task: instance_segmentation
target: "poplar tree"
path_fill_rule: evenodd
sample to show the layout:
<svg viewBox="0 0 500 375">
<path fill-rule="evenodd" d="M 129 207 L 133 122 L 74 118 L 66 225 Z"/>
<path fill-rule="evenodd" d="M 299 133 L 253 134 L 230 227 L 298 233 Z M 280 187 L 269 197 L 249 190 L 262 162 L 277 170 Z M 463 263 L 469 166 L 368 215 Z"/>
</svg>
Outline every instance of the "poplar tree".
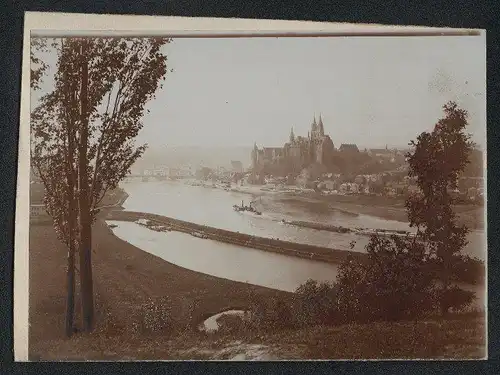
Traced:
<svg viewBox="0 0 500 375">
<path fill-rule="evenodd" d="M 32 162 L 45 187 L 45 203 L 48 213 L 52 216 L 55 230 L 59 238 L 68 248 L 68 291 L 67 332 L 71 328 L 73 310 L 75 253 L 78 252 L 82 307 L 83 329 L 88 332 L 93 328 L 94 320 L 92 261 L 92 226 L 99 211 L 99 205 L 107 192 L 117 187 L 118 183 L 127 175 L 131 166 L 145 151 L 147 145 L 136 145 L 134 140 L 143 126 L 141 120 L 146 110 L 146 105 L 155 95 L 167 73 L 167 59 L 160 48 L 171 40 L 163 38 L 64 38 L 52 44 L 58 55 L 57 69 L 53 91 L 43 96 L 38 106 L 32 113 Z M 40 78 L 32 75 L 32 88 Z M 36 68 L 44 67 L 43 60 Z"/>
</svg>

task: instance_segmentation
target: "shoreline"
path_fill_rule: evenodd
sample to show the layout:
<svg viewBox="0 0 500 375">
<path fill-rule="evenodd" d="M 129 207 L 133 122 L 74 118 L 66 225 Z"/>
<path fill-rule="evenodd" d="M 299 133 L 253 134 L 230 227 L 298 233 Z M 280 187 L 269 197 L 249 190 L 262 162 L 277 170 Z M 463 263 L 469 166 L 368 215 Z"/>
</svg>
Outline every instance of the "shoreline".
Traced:
<svg viewBox="0 0 500 375">
<path fill-rule="evenodd" d="M 245 185 L 244 187 L 238 186 L 229 188 L 227 191 L 256 196 L 265 196 L 274 197 L 280 200 L 295 200 L 305 202 L 309 201 L 315 203 L 322 202 L 328 204 L 330 208 L 347 214 L 372 216 L 377 218 L 396 221 L 404 223 L 408 223 L 404 199 L 399 198 L 364 196 L 366 195 L 322 195 L 316 192 L 308 191 L 301 191 L 298 189 L 290 189 L 296 191 L 280 190 L 273 190 L 262 185 Z M 456 206 L 456 211 L 459 223 L 467 225 L 472 230 L 484 230 L 485 206 L 463 205 Z M 214 189 L 226 190 L 219 186 L 205 185 L 197 185 L 197 186 Z"/>
<path fill-rule="evenodd" d="M 172 314 L 172 322 L 175 332 L 181 332 L 186 329 L 197 338 L 196 327 L 205 317 L 233 307 L 250 308 L 254 299 L 291 298 L 291 293 L 245 283 L 224 279 L 201 273 L 177 266 L 138 248 L 116 237 L 100 216 L 93 227 L 93 266 L 95 301 L 96 327 L 92 334 L 77 334 L 68 340 L 64 334 L 66 291 L 66 249 L 57 239 L 51 226 L 30 226 L 30 261 L 29 357 L 46 359 L 53 357 L 53 353 L 64 353 L 72 349 L 83 353 L 88 350 L 82 341 L 88 340 L 92 343 L 124 336 L 140 341 L 143 336 L 135 334 L 134 327 L 143 325 L 144 311 L 151 302 L 161 306 L 161 299 L 166 299 Z M 75 323 L 80 324 L 80 305 L 77 297 Z"/>
<path fill-rule="evenodd" d="M 322 196 L 316 193 L 310 193 L 301 195 L 284 193 L 278 200 L 294 200 L 300 202 L 312 202 L 316 203 L 321 202 L 328 204 L 331 209 L 345 212 L 356 215 L 364 215 L 371 216 L 387 220 L 391 220 L 406 223 L 408 222 L 404 201 L 395 199 L 391 202 L 388 198 L 380 199 L 377 205 L 377 200 L 370 197 L 358 196 L 346 196 L 338 195 Z M 467 225 L 470 230 L 484 230 L 484 213 L 486 208 L 484 206 L 458 205 L 455 209 L 459 223 Z"/>
<path fill-rule="evenodd" d="M 254 301 L 275 298 L 293 298 L 292 294 L 271 289 L 214 277 L 177 266 L 125 242 L 114 235 L 101 216 L 94 226 L 93 262 L 96 315 L 96 328 L 91 334 L 77 333 L 71 338 L 64 337 L 65 287 L 66 250 L 58 241 L 52 228 L 46 225 L 30 228 L 30 259 L 29 360 L 175 360 L 243 358 L 254 359 L 319 359 L 362 358 L 385 358 L 389 355 L 410 358 L 422 357 L 431 358 L 481 357 L 484 349 L 482 330 L 484 318 L 454 318 L 443 321 L 419 321 L 417 331 L 413 322 L 379 323 L 366 325 L 360 324 L 267 332 L 254 332 L 242 336 L 234 335 L 205 334 L 196 330 L 198 324 L 211 315 L 231 309 L 247 309 Z M 165 297 L 173 313 L 174 324 L 180 325 L 178 330 L 136 333 L 133 328 L 145 314 L 142 306 Z M 383 338 L 394 334 L 404 342 L 408 336 L 414 336 L 418 347 L 393 345 Z M 373 339 L 384 349 L 383 353 L 374 352 L 372 346 L 362 344 Z M 264 357 L 254 356 L 251 349 L 259 345 L 264 352 Z M 357 343 L 353 351 L 341 344 L 348 337 L 349 342 Z M 428 349 L 429 328 L 433 333 L 432 350 Z M 459 344 L 460 355 L 447 346 Z M 464 336 L 465 329 L 473 330 L 474 340 L 470 343 L 470 332 Z M 182 331 L 184 323 L 189 321 L 190 328 Z M 78 322 L 80 307 L 77 300 L 76 313 Z M 196 309 L 189 308 L 194 302 Z"/>
<path fill-rule="evenodd" d="M 339 265 L 350 258 L 360 261 L 367 259 L 368 255 L 366 252 L 328 248 L 256 236 L 237 232 L 233 232 L 221 229 L 184 221 L 160 215 L 148 213 L 119 210 L 111 210 L 105 217 L 105 221 L 124 221 L 133 222 L 145 227 L 153 231 L 165 232 L 166 231 L 178 231 L 209 240 L 226 243 L 248 248 L 252 250 L 262 251 L 319 262 L 328 263 Z M 479 279 L 468 285 L 473 287 L 481 284 L 485 280 Z"/>
<path fill-rule="evenodd" d="M 66 289 L 66 249 L 59 243 L 51 226 L 30 226 L 30 263 L 29 360 L 100 360 L 217 359 L 231 348 L 236 340 L 240 343 L 234 350 L 240 352 L 229 356 L 246 356 L 252 358 L 252 347 L 259 345 L 273 353 L 275 359 L 335 359 L 361 355 L 385 357 L 372 351 L 369 345 L 363 347 L 363 354 L 347 353 L 328 343 L 332 340 L 338 342 L 350 336 L 352 341 L 362 343 L 369 337 L 384 337 L 387 332 L 401 329 L 409 334 L 415 330 L 412 323 L 399 322 L 372 326 L 354 325 L 312 329 L 316 334 L 310 339 L 304 339 L 299 348 L 295 342 L 307 332 L 301 330 L 253 334 L 249 337 L 208 335 L 197 331 L 197 325 L 210 316 L 229 309 L 246 309 L 251 307 L 254 301 L 275 298 L 294 298 L 291 293 L 220 278 L 182 268 L 138 248 L 116 237 L 105 222 L 105 212 L 101 212 L 93 228 L 93 265 L 96 318 L 96 329 L 90 334 L 78 333 L 69 339 L 64 336 L 64 320 Z M 145 332 L 137 333 L 134 329 L 144 318 L 144 307 L 152 302 L 161 307 L 162 298 L 171 307 L 174 331 Z M 478 325 L 470 320 L 444 321 L 445 326 L 456 325 L 451 331 L 455 336 L 472 325 L 476 336 L 481 334 L 481 319 Z M 476 356 L 475 352 L 482 346 L 479 340 L 477 345 L 461 344 L 466 356 Z M 429 327 L 437 327 L 438 322 L 420 322 L 418 332 L 423 332 Z M 75 322 L 78 326 L 81 307 L 77 298 Z M 443 354 L 452 358 L 457 355 L 441 345 Z M 406 356 L 416 356 L 412 348 L 406 348 L 401 351 Z M 418 346 L 424 351 L 428 344 L 423 338 Z M 389 343 L 386 347 L 389 353 L 393 348 Z M 353 326 L 358 333 L 351 335 Z M 437 354 L 424 352 L 431 357 Z M 329 352 L 324 352 L 325 344 Z"/>
<path fill-rule="evenodd" d="M 195 233 L 201 233 L 205 235 L 207 239 L 263 251 L 267 251 L 310 260 L 338 264 L 342 263 L 349 256 L 359 259 L 366 257 L 365 253 L 354 251 L 336 249 L 286 241 L 272 238 L 260 237 L 242 233 L 234 232 L 208 226 L 184 221 L 164 216 L 149 213 L 120 210 L 114 210 L 107 213 L 106 220 L 115 221 L 123 221 L 136 222 L 139 220 L 146 220 L 154 224 L 151 226 L 163 226 L 173 230 L 190 234 Z M 150 230 L 154 230 L 147 225 Z"/>
</svg>

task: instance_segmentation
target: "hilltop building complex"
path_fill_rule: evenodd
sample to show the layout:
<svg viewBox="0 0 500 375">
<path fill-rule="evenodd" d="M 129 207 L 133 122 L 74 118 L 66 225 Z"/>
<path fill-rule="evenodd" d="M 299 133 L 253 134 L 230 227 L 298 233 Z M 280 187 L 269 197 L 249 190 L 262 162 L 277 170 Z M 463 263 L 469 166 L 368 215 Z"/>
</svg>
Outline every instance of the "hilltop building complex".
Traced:
<svg viewBox="0 0 500 375">
<path fill-rule="evenodd" d="M 292 127 L 290 134 L 289 142 L 285 143 L 283 147 L 264 147 L 260 150 L 255 143 L 251 156 L 253 170 L 258 171 L 270 165 L 288 165 L 293 169 L 297 170 L 311 164 L 316 163 L 324 165 L 328 163 L 335 149 L 335 148 L 330 136 L 324 134 L 324 127 L 321 115 L 318 122 L 314 119 L 311 125 L 311 129 L 308 133 L 307 137 L 299 136 L 295 136 L 294 132 Z"/>
</svg>

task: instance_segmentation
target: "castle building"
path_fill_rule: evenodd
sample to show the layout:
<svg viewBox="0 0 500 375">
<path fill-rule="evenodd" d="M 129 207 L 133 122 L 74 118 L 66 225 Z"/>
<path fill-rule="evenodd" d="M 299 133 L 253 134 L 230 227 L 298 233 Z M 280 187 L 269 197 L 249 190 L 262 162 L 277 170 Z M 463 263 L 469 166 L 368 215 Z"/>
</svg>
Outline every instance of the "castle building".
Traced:
<svg viewBox="0 0 500 375">
<path fill-rule="evenodd" d="M 252 168 L 256 170 L 268 165 L 274 165 L 287 164 L 297 169 L 313 163 L 326 164 L 335 150 L 334 145 L 330 137 L 324 134 L 324 127 L 321 114 L 317 123 L 315 116 L 311 125 L 311 129 L 306 137 L 295 135 L 292 127 L 288 142 L 285 143 L 283 147 L 264 147 L 260 150 L 255 143 L 251 154 Z"/>
</svg>

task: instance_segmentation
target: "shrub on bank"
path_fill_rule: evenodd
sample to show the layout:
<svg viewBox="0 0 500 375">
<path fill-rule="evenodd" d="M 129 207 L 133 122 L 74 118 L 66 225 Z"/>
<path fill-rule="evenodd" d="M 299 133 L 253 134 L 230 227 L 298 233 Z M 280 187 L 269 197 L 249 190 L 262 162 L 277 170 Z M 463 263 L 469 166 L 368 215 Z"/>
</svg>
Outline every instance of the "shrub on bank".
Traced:
<svg viewBox="0 0 500 375">
<path fill-rule="evenodd" d="M 424 245 L 408 237 L 401 237 L 393 236 L 389 238 L 373 235 L 367 247 L 368 258 L 362 262 L 350 259 L 340 267 L 337 280 L 340 294 L 339 301 L 344 321 L 374 321 L 383 320 L 392 321 L 418 318 L 430 313 L 434 305 L 434 281 L 431 274 L 427 270 L 427 259 Z"/>
<path fill-rule="evenodd" d="M 486 271 L 484 262 L 477 258 L 473 258 L 466 255 L 455 255 L 453 258 L 453 272 L 454 280 L 456 281 L 475 285 L 484 283 L 486 278 Z"/>
<path fill-rule="evenodd" d="M 452 312 L 462 312 L 468 308 L 474 300 L 476 298 L 474 292 L 464 290 L 456 286 L 453 286 L 445 292 L 441 292 L 440 298 L 444 307 Z"/>
<path fill-rule="evenodd" d="M 311 279 L 301 285 L 296 291 L 294 305 L 295 323 L 299 326 L 323 325 L 324 324 L 331 325 L 339 322 L 338 293 L 338 285 L 333 283 L 319 283 Z"/>
<path fill-rule="evenodd" d="M 295 325 L 295 319 L 294 312 L 292 312 L 292 305 L 287 301 L 286 301 L 277 297 L 264 301 L 256 301 L 253 306 L 251 311 L 251 315 L 249 323 L 249 327 L 259 330 L 264 329 L 279 329 L 290 328 Z"/>
<path fill-rule="evenodd" d="M 340 267 L 336 283 L 319 283 L 313 280 L 309 280 L 298 288 L 294 294 L 293 301 L 277 300 L 254 303 L 252 322 L 256 328 L 268 330 L 319 325 L 335 325 L 356 322 L 363 323 L 384 321 L 418 320 L 438 313 L 443 306 L 453 312 L 463 312 L 474 300 L 474 293 L 463 290 L 458 287 L 452 287 L 444 293 L 436 280 L 432 271 L 432 260 L 427 254 L 425 245 L 409 237 L 388 237 L 373 236 L 367 246 L 367 258 L 362 261 L 350 256 Z"/>
</svg>

